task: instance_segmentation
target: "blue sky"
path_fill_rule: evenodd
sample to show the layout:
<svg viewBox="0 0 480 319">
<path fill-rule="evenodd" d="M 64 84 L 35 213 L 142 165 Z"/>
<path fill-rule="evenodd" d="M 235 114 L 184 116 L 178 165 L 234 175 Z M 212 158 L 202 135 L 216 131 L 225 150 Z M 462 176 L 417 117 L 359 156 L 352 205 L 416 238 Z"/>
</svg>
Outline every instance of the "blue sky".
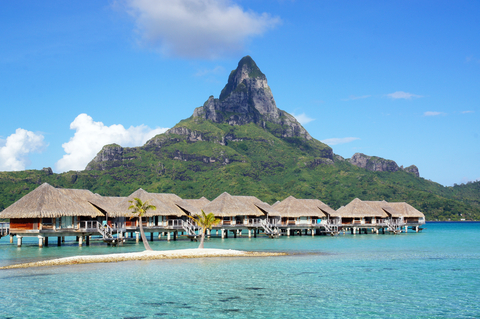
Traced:
<svg viewBox="0 0 480 319">
<path fill-rule="evenodd" d="M 314 138 L 327 142 L 337 154 L 347 158 L 358 152 L 394 160 L 401 166 L 418 165 L 421 177 L 446 185 L 480 179 L 480 3 L 475 1 L 320 1 L 262 0 L 142 0 L 24 1 L 2 2 L 0 13 L 0 170 L 7 171 L 51 167 L 57 172 L 83 169 L 104 144 L 115 142 L 123 146 L 137 146 L 187 117 L 211 95 L 218 97 L 231 71 L 243 56 L 250 55 L 266 75 L 278 107 L 295 115 Z"/>
</svg>

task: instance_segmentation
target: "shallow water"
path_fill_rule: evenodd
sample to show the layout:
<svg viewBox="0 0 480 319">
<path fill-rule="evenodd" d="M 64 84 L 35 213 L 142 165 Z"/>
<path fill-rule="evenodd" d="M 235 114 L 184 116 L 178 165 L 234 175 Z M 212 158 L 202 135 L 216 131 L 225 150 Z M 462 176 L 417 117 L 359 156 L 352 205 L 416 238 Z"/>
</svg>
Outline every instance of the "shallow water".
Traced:
<svg viewBox="0 0 480 319">
<path fill-rule="evenodd" d="M 206 242 L 206 247 L 215 248 L 290 252 L 291 256 L 259 258 L 217 258 L 143 261 L 36 268 L 0 271 L 0 318 L 157 318 L 199 317 L 226 318 L 282 318 L 286 317 L 313 318 L 323 317 L 374 318 L 398 317 L 431 318 L 480 318 L 480 307 L 478 300 L 480 293 L 480 223 L 428 223 L 423 233 L 412 233 L 397 235 L 359 235 L 283 237 L 276 239 L 262 238 L 212 239 Z M 83 254 L 99 254 L 143 250 L 143 245 L 132 242 L 122 247 L 108 247 L 98 242 L 80 249 L 71 238 L 67 239 L 70 243 L 59 248 L 51 239 L 50 246 L 39 250 L 36 239 L 24 241 L 24 246 L 19 248 L 9 243 L 7 237 L 0 240 L 0 265 L 10 264 Z M 151 243 L 154 250 L 194 248 L 198 243 L 183 240 L 168 242 L 164 240 Z"/>
</svg>

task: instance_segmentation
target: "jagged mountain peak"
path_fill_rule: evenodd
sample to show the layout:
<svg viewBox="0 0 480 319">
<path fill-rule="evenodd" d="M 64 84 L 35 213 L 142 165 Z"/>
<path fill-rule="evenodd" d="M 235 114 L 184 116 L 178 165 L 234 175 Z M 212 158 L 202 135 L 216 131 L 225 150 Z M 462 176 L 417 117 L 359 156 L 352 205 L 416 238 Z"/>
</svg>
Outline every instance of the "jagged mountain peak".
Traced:
<svg viewBox="0 0 480 319">
<path fill-rule="evenodd" d="M 293 116 L 277 108 L 272 92 L 268 84 L 266 76 L 263 74 L 255 62 L 249 55 L 240 60 L 236 69 L 231 72 L 227 83 L 221 93 L 219 99 L 215 99 L 212 95 L 202 106 L 195 109 L 193 118 L 202 118 L 217 123 L 227 123 L 231 125 L 244 125 L 252 122 L 267 129 L 269 124 L 281 125 L 281 129 L 276 129 L 276 135 L 280 137 L 300 137 L 310 140 L 312 139 L 309 134 Z"/>
</svg>

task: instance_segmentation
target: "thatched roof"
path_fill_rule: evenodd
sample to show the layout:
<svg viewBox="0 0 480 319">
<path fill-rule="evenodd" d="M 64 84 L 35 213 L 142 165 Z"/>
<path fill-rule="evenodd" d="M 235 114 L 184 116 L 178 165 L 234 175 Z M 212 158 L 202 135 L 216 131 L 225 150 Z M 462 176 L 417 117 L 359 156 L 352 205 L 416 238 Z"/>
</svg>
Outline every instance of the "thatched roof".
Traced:
<svg viewBox="0 0 480 319">
<path fill-rule="evenodd" d="M 94 197 L 94 194 L 87 190 L 80 190 L 58 189 L 53 187 L 46 182 L 31 192 L 24 196 L 19 200 L 5 209 L 4 211 L 0 213 L 0 218 L 55 218 L 63 216 L 87 216 L 92 217 L 103 216 L 100 210 L 96 208 L 88 202 L 88 198 Z"/>
<path fill-rule="evenodd" d="M 331 216 L 329 217 L 334 217 L 338 216 L 335 210 L 334 210 L 326 204 L 321 201 L 317 199 L 297 199 L 307 206 L 319 208 L 325 215 Z"/>
<path fill-rule="evenodd" d="M 258 212 L 257 214 L 249 214 L 247 215 L 254 216 L 261 216 L 265 215 L 272 216 L 280 216 L 281 214 L 271 206 L 267 203 L 263 202 L 256 197 L 254 196 L 232 196 L 235 198 L 241 201 L 253 211 Z"/>
<path fill-rule="evenodd" d="M 194 206 L 189 204 L 189 203 L 181 198 L 177 194 L 163 193 L 151 193 L 154 197 L 158 199 L 164 204 L 174 210 L 179 212 L 176 216 L 182 216 L 185 214 L 192 215 L 196 215 L 200 214 L 201 210 Z"/>
<path fill-rule="evenodd" d="M 238 196 L 233 196 L 225 192 L 224 192 L 208 204 L 202 208 L 206 214 L 213 213 L 217 217 L 230 217 L 247 215 L 254 216 L 261 216 L 264 214 L 251 202 L 249 203 L 247 199 L 243 198 L 237 198 Z"/>
<path fill-rule="evenodd" d="M 306 201 L 297 199 L 292 196 L 290 196 L 280 202 L 278 202 L 273 205 L 273 208 L 280 212 L 280 217 L 304 217 L 308 216 L 315 217 L 325 217 L 325 214 L 317 207 L 313 201 Z"/>
<path fill-rule="evenodd" d="M 140 188 L 136 191 L 127 197 L 122 200 L 115 206 L 114 211 L 109 212 L 108 216 L 117 217 L 121 216 L 130 217 L 132 216 L 132 212 L 127 208 L 132 204 L 128 201 L 131 201 L 135 198 L 140 198 L 143 202 L 148 201 L 150 205 L 154 205 L 156 208 L 156 210 L 150 210 L 143 216 L 147 217 L 158 216 L 180 216 L 184 215 L 181 210 L 163 202 L 156 194 L 149 193 L 144 190 Z"/>
<path fill-rule="evenodd" d="M 342 217 L 353 218 L 372 217 L 376 217 L 387 218 L 388 214 L 382 209 L 377 206 L 373 205 L 369 205 L 365 202 L 364 202 L 357 198 L 356 198 L 350 202 L 350 203 L 343 207 L 343 206 L 337 210 L 337 214 Z"/>
<path fill-rule="evenodd" d="M 204 206 L 205 206 L 211 202 L 207 199 L 208 198 L 202 197 L 199 199 L 184 199 L 184 201 L 190 205 L 195 207 L 200 210 L 202 210 Z"/>
<path fill-rule="evenodd" d="M 389 202 L 388 205 L 392 207 L 397 211 L 404 217 L 412 217 L 425 218 L 424 214 L 416 209 L 412 206 L 405 202 Z"/>
<path fill-rule="evenodd" d="M 118 197 L 102 196 L 94 193 L 95 197 L 91 199 L 89 199 L 89 202 L 100 210 L 105 214 L 110 217 L 113 217 L 112 213 L 116 211 L 116 207 L 120 202 L 126 198 L 127 197 Z"/>
<path fill-rule="evenodd" d="M 390 205 L 385 201 L 362 201 L 365 203 L 375 209 L 380 209 L 384 211 L 390 216 L 396 218 L 402 217 L 402 214 Z"/>
</svg>

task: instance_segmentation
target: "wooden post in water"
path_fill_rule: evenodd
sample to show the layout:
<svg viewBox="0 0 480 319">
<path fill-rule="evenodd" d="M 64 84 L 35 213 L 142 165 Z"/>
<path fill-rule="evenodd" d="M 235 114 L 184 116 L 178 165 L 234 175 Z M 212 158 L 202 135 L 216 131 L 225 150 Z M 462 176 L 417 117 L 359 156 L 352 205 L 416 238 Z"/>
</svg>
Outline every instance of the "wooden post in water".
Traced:
<svg viewBox="0 0 480 319">
<path fill-rule="evenodd" d="M 79 247 L 82 247 L 83 243 L 83 236 L 77 236 L 79 245 Z"/>
<path fill-rule="evenodd" d="M 220 229 L 221 234 L 221 238 L 224 239 L 225 237 L 224 233 L 224 229 Z"/>
<path fill-rule="evenodd" d="M 90 244 L 90 236 L 86 236 L 86 246 L 89 246 Z"/>
<path fill-rule="evenodd" d="M 20 236 L 17 236 L 17 247 L 21 247 L 22 245 L 22 238 L 24 237 Z"/>
<path fill-rule="evenodd" d="M 171 233 L 169 232 L 167 232 L 167 241 L 170 241 L 171 239 Z"/>
<path fill-rule="evenodd" d="M 154 234 L 152 231 L 150 234 L 150 241 L 152 241 L 153 243 L 154 239 Z"/>
<path fill-rule="evenodd" d="M 139 243 L 139 232 L 135 232 L 136 239 L 136 243 Z"/>
<path fill-rule="evenodd" d="M 287 235 L 288 236 L 290 236 L 290 228 L 288 228 L 286 229 Z"/>
<path fill-rule="evenodd" d="M 173 240 L 176 241 L 177 239 L 178 232 L 176 230 L 173 235 L 174 235 L 174 236 Z"/>
<path fill-rule="evenodd" d="M 62 236 L 61 239 L 62 242 L 65 242 L 65 236 Z"/>
<path fill-rule="evenodd" d="M 13 244 L 13 238 L 14 236 L 10 234 L 10 244 Z"/>
<path fill-rule="evenodd" d="M 44 244 L 47 248 L 48 246 L 48 237 L 45 237 L 44 240 Z"/>
<path fill-rule="evenodd" d="M 38 241 L 39 248 L 43 248 L 43 240 L 44 238 L 40 236 L 38 236 L 39 242 Z"/>
<path fill-rule="evenodd" d="M 251 229 L 248 229 L 248 237 L 251 238 Z"/>
</svg>

